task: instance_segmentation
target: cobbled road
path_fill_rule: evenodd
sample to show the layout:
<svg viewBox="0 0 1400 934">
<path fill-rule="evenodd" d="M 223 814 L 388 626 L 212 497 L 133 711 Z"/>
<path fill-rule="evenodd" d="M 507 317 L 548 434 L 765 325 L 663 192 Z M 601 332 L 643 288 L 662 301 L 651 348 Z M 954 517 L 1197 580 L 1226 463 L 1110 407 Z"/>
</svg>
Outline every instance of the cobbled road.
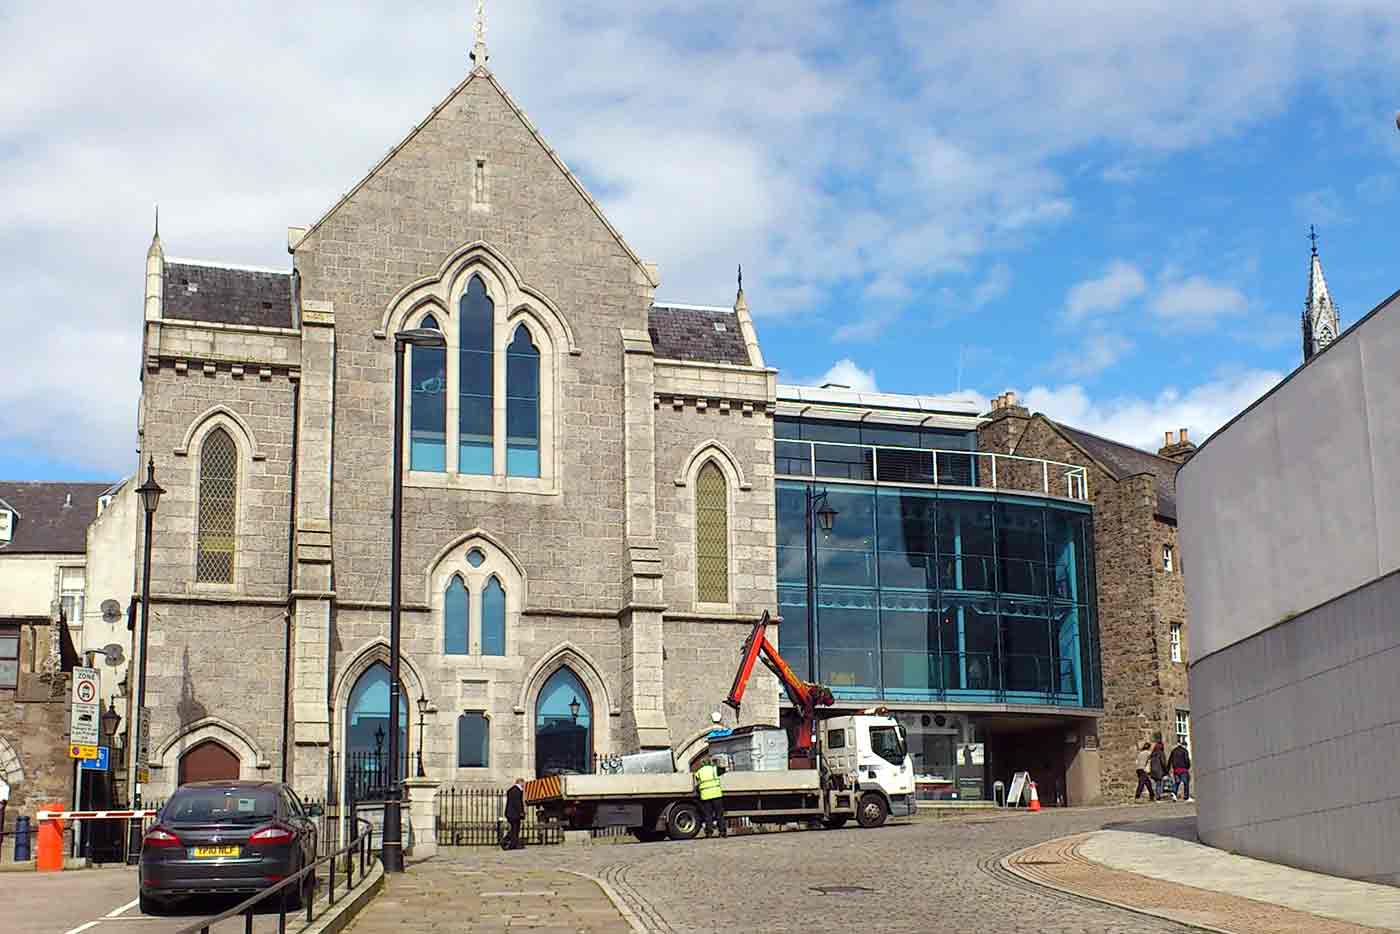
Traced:
<svg viewBox="0 0 1400 934">
<path fill-rule="evenodd" d="M 1194 805 L 1163 804 L 1108 808 L 1089 808 L 916 819 L 876 830 L 796 831 L 673 843 L 539 847 L 512 853 L 484 849 L 457 850 L 445 857 L 485 868 L 508 863 L 579 871 L 606 881 L 648 929 L 661 934 L 700 932 L 924 932 L 935 930 L 1005 934 L 1180 934 L 1194 929 L 1061 894 L 1027 883 L 1002 871 L 998 861 L 1006 854 L 1062 835 L 1115 827 L 1152 831 L 1153 823 L 1194 815 Z"/>
</svg>

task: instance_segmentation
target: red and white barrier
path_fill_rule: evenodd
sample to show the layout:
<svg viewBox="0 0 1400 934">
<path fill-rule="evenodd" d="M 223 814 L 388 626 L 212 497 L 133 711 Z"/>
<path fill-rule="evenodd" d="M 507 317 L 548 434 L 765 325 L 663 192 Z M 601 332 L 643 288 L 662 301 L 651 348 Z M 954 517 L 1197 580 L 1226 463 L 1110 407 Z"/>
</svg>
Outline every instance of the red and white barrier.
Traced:
<svg viewBox="0 0 1400 934">
<path fill-rule="evenodd" d="M 125 819 L 143 818 L 155 816 L 158 812 L 154 810 L 111 810 L 89 811 L 59 811 L 39 810 L 35 816 L 38 821 L 53 820 Z"/>
</svg>

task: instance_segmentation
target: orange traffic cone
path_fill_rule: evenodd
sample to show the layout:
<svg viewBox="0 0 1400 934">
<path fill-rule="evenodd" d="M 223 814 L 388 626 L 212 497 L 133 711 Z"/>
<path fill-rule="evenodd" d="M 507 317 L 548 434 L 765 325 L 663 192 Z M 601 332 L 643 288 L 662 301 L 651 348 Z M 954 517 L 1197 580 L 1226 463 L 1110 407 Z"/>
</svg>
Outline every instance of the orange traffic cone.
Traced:
<svg viewBox="0 0 1400 934">
<path fill-rule="evenodd" d="M 1030 781 L 1030 799 L 1028 811 L 1037 812 L 1041 810 L 1041 806 L 1037 791 L 1036 782 Z"/>
</svg>

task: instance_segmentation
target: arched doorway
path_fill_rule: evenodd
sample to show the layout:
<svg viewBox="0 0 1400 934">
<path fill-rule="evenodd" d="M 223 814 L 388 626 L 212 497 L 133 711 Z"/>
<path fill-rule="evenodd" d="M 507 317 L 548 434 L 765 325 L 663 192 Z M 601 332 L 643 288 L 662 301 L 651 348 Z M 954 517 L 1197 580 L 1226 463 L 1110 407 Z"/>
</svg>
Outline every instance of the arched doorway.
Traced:
<svg viewBox="0 0 1400 934">
<path fill-rule="evenodd" d="M 344 753 L 347 791 L 352 800 L 361 801 L 382 798 L 388 787 L 388 766 L 390 686 L 389 668 L 377 661 L 360 676 L 350 694 L 347 706 Z M 398 723 L 399 735 L 400 778 L 407 777 L 408 747 L 407 694 L 400 685 Z"/>
<path fill-rule="evenodd" d="M 191 782 L 237 780 L 241 772 L 239 758 L 225 746 L 213 740 L 205 740 L 198 743 L 180 756 L 178 767 L 178 785 L 184 785 Z"/>
<path fill-rule="evenodd" d="M 543 685 L 537 698 L 535 724 L 535 767 L 537 776 L 556 774 L 587 774 L 592 772 L 593 732 L 591 697 L 582 682 L 569 667 L 560 667 Z"/>
</svg>

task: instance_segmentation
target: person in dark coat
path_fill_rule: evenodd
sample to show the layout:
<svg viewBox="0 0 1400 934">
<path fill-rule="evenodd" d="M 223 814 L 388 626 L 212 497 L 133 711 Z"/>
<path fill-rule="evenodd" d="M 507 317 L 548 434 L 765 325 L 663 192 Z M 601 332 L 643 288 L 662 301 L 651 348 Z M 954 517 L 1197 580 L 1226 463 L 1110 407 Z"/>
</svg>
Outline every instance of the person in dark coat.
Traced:
<svg viewBox="0 0 1400 934">
<path fill-rule="evenodd" d="M 1169 756 L 1168 765 L 1179 792 L 1179 799 L 1185 801 L 1190 801 L 1190 773 L 1191 763 L 1189 752 L 1184 743 L 1179 739 Z"/>
<path fill-rule="evenodd" d="M 1159 739 L 1153 743 L 1149 764 L 1149 770 L 1158 802 L 1163 799 L 1163 781 L 1168 773 L 1168 769 L 1164 746 Z"/>
<path fill-rule="evenodd" d="M 506 794 L 505 815 L 508 825 L 508 844 L 506 848 L 512 850 L 524 848 L 521 832 L 521 824 L 525 814 L 524 793 L 524 782 L 523 778 L 517 778 L 516 782 L 509 788 Z"/>
</svg>

